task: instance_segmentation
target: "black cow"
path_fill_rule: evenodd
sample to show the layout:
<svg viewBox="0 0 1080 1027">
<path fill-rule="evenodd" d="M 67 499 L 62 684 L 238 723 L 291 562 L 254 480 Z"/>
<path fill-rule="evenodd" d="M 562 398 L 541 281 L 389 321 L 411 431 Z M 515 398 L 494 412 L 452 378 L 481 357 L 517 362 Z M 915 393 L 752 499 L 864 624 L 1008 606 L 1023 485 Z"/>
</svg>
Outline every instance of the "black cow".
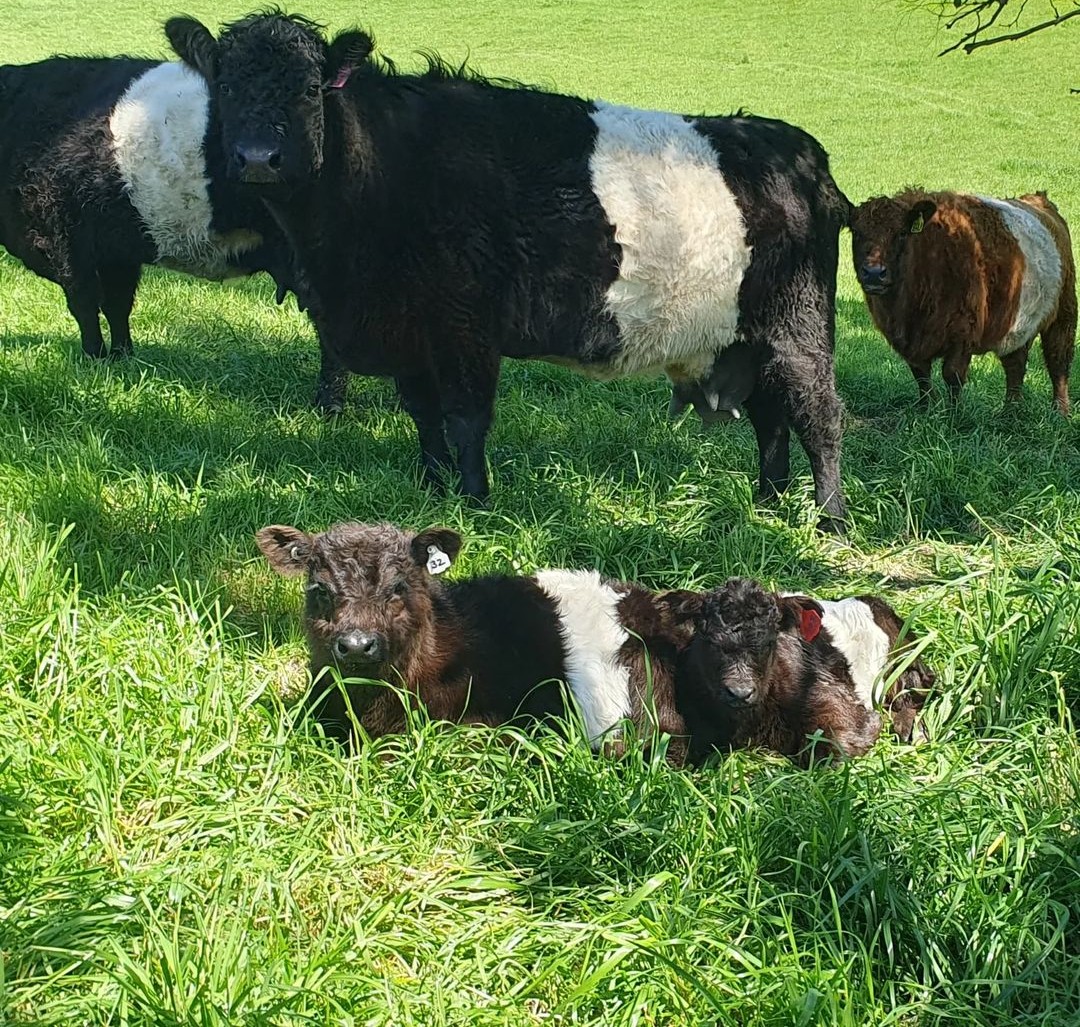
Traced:
<svg viewBox="0 0 1080 1027">
<path fill-rule="evenodd" d="M 131 352 L 129 318 L 143 264 L 157 263 L 211 279 L 266 270 L 276 279 L 279 303 L 290 288 L 305 302 L 286 239 L 258 198 L 227 180 L 220 135 L 204 79 L 182 64 L 125 57 L 95 58 L 56 57 L 32 64 L 0 67 L 0 243 L 34 272 L 60 285 L 80 330 L 83 349 L 89 356 L 121 355 Z M 325 353 L 316 403 L 329 410 L 340 409 L 348 373 Z M 110 348 L 105 348 L 98 312 L 104 313 L 110 329 Z"/>
<path fill-rule="evenodd" d="M 829 174 L 827 154 L 811 136 L 783 122 L 751 117 L 692 117 L 621 107 L 484 79 L 432 60 L 426 74 L 406 75 L 370 59 L 373 39 L 359 30 L 343 32 L 327 43 L 312 22 L 273 11 L 231 23 L 217 40 L 199 21 L 174 17 L 165 27 L 174 51 L 209 80 L 218 105 L 228 174 L 263 198 L 289 236 L 311 287 L 311 310 L 323 344 L 355 372 L 392 375 L 418 429 L 425 476 L 437 483 L 455 448 L 465 494 L 482 498 L 489 491 L 483 457 L 502 356 L 547 358 L 603 379 L 663 370 L 702 411 L 722 393 L 745 403 L 759 442 L 762 492 L 768 495 L 787 486 L 790 423 L 808 452 L 827 525 L 840 530 L 845 516 L 839 474 L 841 412 L 833 375 L 834 301 L 839 232 L 851 208 Z M 724 387 L 724 349 L 741 340 L 760 354 L 760 360 L 735 359 L 736 371 L 756 365 L 753 390 Z"/>
</svg>

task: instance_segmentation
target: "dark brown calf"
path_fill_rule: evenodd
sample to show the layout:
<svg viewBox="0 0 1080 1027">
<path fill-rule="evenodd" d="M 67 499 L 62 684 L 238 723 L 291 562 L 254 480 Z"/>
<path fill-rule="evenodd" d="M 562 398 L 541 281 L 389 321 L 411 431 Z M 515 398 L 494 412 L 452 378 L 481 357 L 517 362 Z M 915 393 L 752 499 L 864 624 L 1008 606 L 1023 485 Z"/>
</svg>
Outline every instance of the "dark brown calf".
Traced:
<svg viewBox="0 0 1080 1027">
<path fill-rule="evenodd" d="M 317 700 L 313 711 L 329 733 L 343 741 L 350 737 L 352 716 L 371 737 L 403 730 L 407 719 L 401 699 L 392 689 L 375 685 L 346 684 L 347 701 L 323 670 L 337 666 L 342 676 L 398 685 L 410 698 L 424 703 L 432 719 L 494 724 L 562 714 L 563 646 L 551 599 L 529 578 L 491 577 L 444 585 L 438 578 L 460 551 L 461 537 L 447 528 L 432 528 L 414 536 L 387 524 L 369 525 L 346 522 L 314 536 L 288 526 L 270 526 L 257 533 L 257 543 L 276 571 L 284 575 L 307 575 L 307 594 L 304 618 Z"/>
<path fill-rule="evenodd" d="M 930 392 L 931 362 L 943 358 L 943 377 L 954 401 L 963 386 L 973 354 L 996 352 L 1006 372 L 1006 400 L 1019 399 L 1031 343 L 1039 334 L 1057 408 L 1066 416 L 1070 408 L 1068 385 L 1077 321 L 1075 269 L 1068 226 L 1044 192 L 1003 200 L 958 193 L 908 189 L 892 197 L 874 197 L 855 208 L 851 221 L 854 266 L 875 324 L 910 367 L 918 386 L 921 405 L 925 406 Z"/>
<path fill-rule="evenodd" d="M 689 757 L 698 758 L 712 748 L 764 747 L 808 762 L 816 746 L 806 740 L 817 733 L 839 755 L 856 756 L 865 753 L 875 742 L 883 725 L 876 708 L 875 688 L 889 670 L 904 663 L 903 647 L 898 648 L 903 622 L 888 605 L 872 596 L 824 603 L 802 596 L 777 595 L 746 579 L 731 579 L 721 588 L 705 594 L 682 592 L 668 595 L 674 616 L 693 625 L 693 638 L 680 657 L 677 674 L 680 704 L 695 726 Z M 915 657 L 883 696 L 898 735 L 911 741 L 917 716 L 934 681 L 934 674 Z"/>
<path fill-rule="evenodd" d="M 445 583 L 437 577 L 455 558 L 462 542 L 456 532 L 436 527 L 414 536 L 392 526 L 351 523 L 313 536 L 288 526 L 270 526 L 257 533 L 257 544 L 279 574 L 308 576 L 304 619 L 317 698 L 314 712 L 330 734 L 347 741 L 354 717 L 370 737 L 400 731 L 407 720 L 399 694 L 377 684 L 345 684 L 347 699 L 322 672 L 335 666 L 344 677 L 396 684 L 435 719 L 491 725 L 565 715 L 562 682 L 572 693 L 590 742 L 599 749 L 621 750 L 621 723 L 629 718 L 646 740 L 656 731 L 672 735 L 667 757 L 677 765 L 685 760 L 688 727 L 676 708 L 674 670 L 677 649 L 688 637 L 686 626 L 674 625 L 668 609 L 655 594 L 634 585 L 608 581 L 593 571 L 546 570 L 531 577 L 495 576 Z"/>
</svg>

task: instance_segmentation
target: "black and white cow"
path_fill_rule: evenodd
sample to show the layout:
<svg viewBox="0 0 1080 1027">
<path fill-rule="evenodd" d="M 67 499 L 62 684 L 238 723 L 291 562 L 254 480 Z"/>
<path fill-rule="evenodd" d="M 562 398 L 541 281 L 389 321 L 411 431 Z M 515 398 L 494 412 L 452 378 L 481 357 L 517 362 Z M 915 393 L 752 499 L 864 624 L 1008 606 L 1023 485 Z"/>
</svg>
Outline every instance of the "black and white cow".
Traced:
<svg viewBox="0 0 1080 1027">
<path fill-rule="evenodd" d="M 227 180 L 217 126 L 205 80 L 182 63 L 128 58 L 56 57 L 32 64 L 0 67 L 0 243 L 31 270 L 63 287 L 69 310 L 78 324 L 84 352 L 95 357 L 131 352 L 129 318 L 143 265 L 157 263 L 212 280 L 266 270 L 276 279 L 279 303 L 290 288 L 304 299 L 286 239 L 258 198 Z M 340 409 L 347 373 L 330 358 L 324 359 L 316 403 L 328 409 Z M 98 314 L 103 313 L 110 329 L 110 346 L 106 350 Z"/>
<path fill-rule="evenodd" d="M 827 155 L 813 137 L 783 122 L 753 117 L 694 117 L 637 109 L 489 81 L 433 61 L 426 74 L 408 76 L 370 58 L 374 42 L 361 31 L 342 32 L 328 44 L 311 22 L 279 13 L 263 13 L 232 23 L 217 40 L 199 21 L 174 17 L 165 27 L 175 51 L 210 82 L 217 102 L 229 174 L 264 198 L 292 241 L 311 289 L 311 310 L 323 344 L 355 372 L 392 375 L 417 426 L 426 478 L 437 484 L 455 448 L 465 494 L 482 498 L 488 491 L 484 452 L 502 356 L 547 358 L 603 379 L 664 371 L 678 385 L 680 398 L 711 414 L 720 398 L 745 407 L 757 433 L 763 494 L 787 487 L 791 424 L 810 456 L 818 502 L 830 527 L 840 530 L 845 516 L 839 473 L 841 414 L 833 373 L 834 303 L 839 231 L 851 207 L 830 176 Z M 724 351 L 737 343 L 747 348 L 727 364 Z M 733 390 L 722 380 L 732 366 L 741 383 Z"/>
</svg>

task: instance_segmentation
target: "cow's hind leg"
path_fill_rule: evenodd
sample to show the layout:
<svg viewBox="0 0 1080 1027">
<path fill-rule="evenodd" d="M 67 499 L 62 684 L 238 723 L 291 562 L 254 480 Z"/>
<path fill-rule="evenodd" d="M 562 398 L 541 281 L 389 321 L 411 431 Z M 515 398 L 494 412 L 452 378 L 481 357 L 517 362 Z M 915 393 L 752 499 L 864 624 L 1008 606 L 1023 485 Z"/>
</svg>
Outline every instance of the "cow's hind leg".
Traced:
<svg viewBox="0 0 1080 1027">
<path fill-rule="evenodd" d="M 767 383 L 760 382 L 746 402 L 747 411 L 755 432 L 759 453 L 759 494 L 762 500 L 770 500 L 786 490 L 790 479 L 789 421 L 783 395 Z"/>
<path fill-rule="evenodd" d="M 774 374 L 782 390 L 791 421 L 809 459 L 815 485 L 815 502 L 823 514 L 820 524 L 822 530 L 843 535 L 846 529 L 846 514 L 840 478 L 840 462 L 842 423 L 842 408 L 835 386 L 831 349 L 819 347 L 805 349 L 792 339 L 788 344 L 777 350 L 773 367 L 766 372 Z"/>
<path fill-rule="evenodd" d="M 1069 282 L 1064 290 L 1056 319 L 1041 332 L 1041 342 L 1044 359 L 1054 390 L 1054 403 L 1062 415 L 1070 416 L 1069 377 L 1074 351 L 1077 322 L 1077 302 L 1074 283 Z"/>
<path fill-rule="evenodd" d="M 106 265 L 97 271 L 101 292 L 101 308 L 109 325 L 110 335 L 110 357 L 128 355 L 133 351 L 130 330 L 130 316 L 141 273 L 141 264 Z"/>
<path fill-rule="evenodd" d="M 1022 398 L 1022 386 L 1026 370 L 1030 347 L 1030 343 L 1006 355 L 999 357 L 1005 372 L 1006 382 L 1005 398 L 1006 403 L 1017 402 Z"/>
<path fill-rule="evenodd" d="M 440 493 L 444 490 L 444 476 L 453 463 L 444 432 L 444 418 L 438 382 L 430 368 L 420 372 L 399 376 L 395 380 L 402 405 L 416 425 L 420 447 L 423 479 L 425 485 Z"/>
</svg>

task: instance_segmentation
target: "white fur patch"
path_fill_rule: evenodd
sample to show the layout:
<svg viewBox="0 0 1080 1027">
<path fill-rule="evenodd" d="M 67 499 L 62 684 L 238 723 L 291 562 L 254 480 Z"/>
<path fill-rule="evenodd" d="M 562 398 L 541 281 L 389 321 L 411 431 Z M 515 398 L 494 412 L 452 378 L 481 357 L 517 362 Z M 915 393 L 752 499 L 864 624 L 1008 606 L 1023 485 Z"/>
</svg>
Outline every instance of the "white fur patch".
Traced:
<svg viewBox="0 0 1080 1027">
<path fill-rule="evenodd" d="M 581 711 L 590 742 L 595 746 L 606 732 L 630 715 L 629 671 L 617 663 L 618 652 L 629 636 L 618 620 L 616 609 L 621 596 L 594 571 L 543 570 L 536 573 L 535 580 L 556 602 L 567 653 L 567 682 Z"/>
<path fill-rule="evenodd" d="M 738 292 L 751 257 L 743 218 L 708 140 L 681 116 L 672 113 L 634 109 L 597 102 L 592 117 L 598 129 L 590 164 L 592 184 L 623 253 L 618 276 L 607 291 L 606 309 L 617 321 L 624 347 L 602 373 L 606 377 L 671 369 L 673 378 L 699 378 L 710 369 L 715 354 L 734 341 L 739 317 Z"/>
<path fill-rule="evenodd" d="M 1010 330 L 997 347 L 999 355 L 1006 355 L 1031 342 L 1058 304 L 1063 278 L 1061 257 L 1052 233 L 1033 209 L 1019 201 L 979 196 L 979 200 L 999 212 L 1006 227 L 1016 240 L 1024 257 L 1024 273 L 1016 318 Z"/>
<path fill-rule="evenodd" d="M 840 601 L 815 600 L 823 607 L 822 625 L 828 632 L 833 643 L 846 659 L 849 665 L 857 696 L 868 710 L 881 701 L 883 692 L 881 676 L 888 662 L 890 650 L 889 635 L 876 623 L 870 606 L 858 599 L 851 598 Z"/>
<path fill-rule="evenodd" d="M 203 148 L 209 100 L 204 78 L 177 62 L 159 64 L 134 80 L 119 100 L 110 117 L 114 157 L 129 196 L 158 250 L 158 262 L 202 277 L 218 279 L 237 272 L 228 266 L 228 258 L 256 247 L 261 241 L 257 233 L 242 231 L 224 234 L 213 231 Z"/>
</svg>

